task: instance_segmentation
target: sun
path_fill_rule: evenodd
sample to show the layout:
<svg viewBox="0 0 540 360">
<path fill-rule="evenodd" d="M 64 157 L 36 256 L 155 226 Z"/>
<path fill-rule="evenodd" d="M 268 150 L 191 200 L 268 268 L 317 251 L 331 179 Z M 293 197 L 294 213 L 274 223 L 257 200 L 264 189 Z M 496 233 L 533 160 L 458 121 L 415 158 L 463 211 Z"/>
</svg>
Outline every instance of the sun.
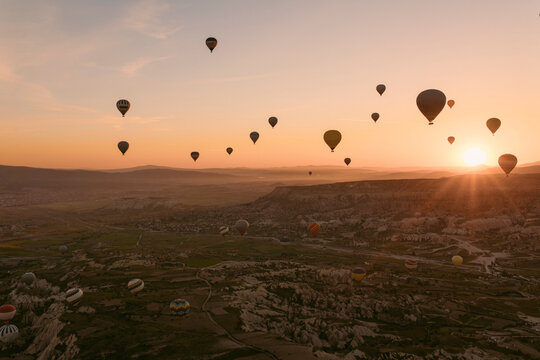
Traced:
<svg viewBox="0 0 540 360">
<path fill-rule="evenodd" d="M 486 161 L 486 155 L 484 151 L 478 148 L 469 148 L 464 152 L 463 156 L 463 160 L 470 166 L 476 166 L 482 164 Z"/>
</svg>

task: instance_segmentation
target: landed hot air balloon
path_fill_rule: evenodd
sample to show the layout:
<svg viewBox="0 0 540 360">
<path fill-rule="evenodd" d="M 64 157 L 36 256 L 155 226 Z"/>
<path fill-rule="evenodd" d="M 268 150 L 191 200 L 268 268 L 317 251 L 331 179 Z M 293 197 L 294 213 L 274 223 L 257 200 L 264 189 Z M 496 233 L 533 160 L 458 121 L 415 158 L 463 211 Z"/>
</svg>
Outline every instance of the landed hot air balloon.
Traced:
<svg viewBox="0 0 540 360">
<path fill-rule="evenodd" d="M 119 147 L 117 148 L 121 151 L 122 155 L 125 155 L 129 147 L 129 143 L 126 141 L 120 141 L 117 146 Z"/>
<path fill-rule="evenodd" d="M 254 131 L 250 133 L 250 137 L 254 144 L 256 143 L 259 137 L 259 133 Z"/>
<path fill-rule="evenodd" d="M 226 151 L 230 156 L 233 151 L 233 148 L 229 147 L 226 149 Z"/>
<path fill-rule="evenodd" d="M 230 230 L 228 226 L 221 226 L 219 229 L 219 231 L 220 235 L 224 236 L 228 234 Z"/>
<path fill-rule="evenodd" d="M 493 137 L 495 133 L 501 125 L 501 120 L 497 118 L 491 118 L 487 120 L 486 125 L 493 135 Z"/>
<path fill-rule="evenodd" d="M 380 117 L 379 113 L 372 113 L 371 116 L 372 119 L 375 123 L 379 118 Z"/>
<path fill-rule="evenodd" d="M 447 138 L 449 139 L 447 139 L 450 144 L 453 144 L 455 140 L 455 137 L 451 136 L 449 137 Z"/>
<path fill-rule="evenodd" d="M 135 294 L 139 292 L 144 289 L 144 281 L 140 279 L 133 279 L 129 281 L 127 285 L 129 291 L 133 294 Z"/>
<path fill-rule="evenodd" d="M 376 90 L 382 97 L 382 95 L 385 91 L 386 90 L 386 86 L 383 84 L 379 84 L 376 86 Z"/>
<path fill-rule="evenodd" d="M 351 159 L 349 158 L 345 158 L 344 161 L 347 166 L 351 163 Z"/>
<path fill-rule="evenodd" d="M 446 104 L 446 97 L 442 91 L 434 89 L 429 89 L 421 92 L 417 97 L 416 102 L 418 107 L 421 112 L 428 120 L 430 125 L 432 125 L 432 122 L 443 109 Z"/>
<path fill-rule="evenodd" d="M 121 112 L 122 116 L 123 118 L 127 112 L 130 108 L 130 103 L 128 100 L 122 99 L 120 100 L 118 100 L 116 104 L 118 110 Z"/>
<path fill-rule="evenodd" d="M 280 244 L 283 245 L 289 245 L 291 241 L 292 240 L 288 237 L 281 237 L 280 240 Z"/>
<path fill-rule="evenodd" d="M 315 236 L 319 233 L 321 229 L 321 225 L 318 223 L 314 222 L 314 223 L 309 224 L 307 228 L 311 235 Z"/>
<path fill-rule="evenodd" d="M 462 264 L 463 262 L 463 258 L 461 256 L 457 255 L 453 256 L 451 260 L 452 260 L 452 263 L 456 266 L 458 266 Z"/>
<path fill-rule="evenodd" d="M 410 259 L 405 261 L 405 267 L 410 270 L 413 270 L 417 268 L 418 264 L 418 262 L 414 260 L 410 260 Z"/>
<path fill-rule="evenodd" d="M 362 268 L 353 268 L 351 272 L 351 276 L 354 281 L 361 281 L 366 275 L 366 270 Z"/>
<path fill-rule="evenodd" d="M 214 49 L 217 45 L 217 39 L 213 37 L 210 37 L 206 39 L 206 44 L 208 48 L 209 48 L 212 53 Z"/>
<path fill-rule="evenodd" d="M 1 306 L 0 307 L 0 319 L 4 324 L 8 324 L 16 314 L 16 307 L 10 304 L 5 304 Z"/>
<path fill-rule="evenodd" d="M 310 177 L 312 175 L 312 171 L 310 171 L 308 173 Z"/>
<path fill-rule="evenodd" d="M 329 130 L 324 133 L 324 134 L 323 138 L 325 142 L 330 148 L 333 153 L 335 151 L 334 150 L 340 142 L 342 138 L 341 134 L 339 131 L 335 130 Z"/>
<path fill-rule="evenodd" d="M 450 108 L 452 108 L 454 106 L 455 102 L 454 100 L 448 100 L 448 101 L 447 103 Z"/>
<path fill-rule="evenodd" d="M 61 245 L 60 247 L 59 245 L 58 251 L 63 254 L 65 254 L 68 250 L 67 246 L 63 245 Z"/>
<path fill-rule="evenodd" d="M 190 154 L 192 159 L 196 162 L 199 157 L 199 152 L 191 152 L 191 154 Z"/>
<path fill-rule="evenodd" d="M 188 301 L 184 299 L 176 299 L 172 301 L 171 302 L 169 307 L 171 314 L 180 318 L 181 318 L 185 316 L 189 313 L 190 307 L 190 305 Z"/>
<path fill-rule="evenodd" d="M 511 154 L 503 154 L 505 155 L 501 155 L 498 159 L 498 163 L 501 168 L 506 174 L 508 176 L 513 169 L 514 169 L 516 165 L 518 160 L 517 160 L 516 156 L 515 156 Z"/>
<path fill-rule="evenodd" d="M 274 128 L 278 121 L 278 119 L 277 118 L 272 116 L 268 120 L 269 124 Z"/>
<path fill-rule="evenodd" d="M 241 219 L 242 220 L 238 220 L 235 224 L 235 229 L 241 234 L 239 235 L 244 235 L 249 227 L 249 223 L 245 220 Z"/>
<path fill-rule="evenodd" d="M 19 332 L 18 327 L 12 324 L 7 324 L 0 327 L 0 342 L 7 343 L 14 341 L 17 337 Z"/>
<path fill-rule="evenodd" d="M 31 285 L 36 279 L 36 277 L 34 273 L 33 272 L 29 272 L 24 274 L 23 274 L 21 278 L 22 282 L 23 282 L 28 285 Z"/>
<path fill-rule="evenodd" d="M 77 288 L 72 288 L 67 291 L 66 292 L 66 300 L 69 304 L 76 305 L 79 303 L 83 295 L 83 291 L 81 289 Z"/>
</svg>

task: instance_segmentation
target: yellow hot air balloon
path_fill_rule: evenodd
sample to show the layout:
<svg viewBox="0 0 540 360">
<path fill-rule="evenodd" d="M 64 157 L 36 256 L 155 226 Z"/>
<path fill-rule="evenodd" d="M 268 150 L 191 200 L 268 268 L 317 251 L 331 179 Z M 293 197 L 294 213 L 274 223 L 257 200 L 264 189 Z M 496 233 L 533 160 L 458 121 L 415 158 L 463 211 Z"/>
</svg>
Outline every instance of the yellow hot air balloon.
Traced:
<svg viewBox="0 0 540 360">
<path fill-rule="evenodd" d="M 416 101 L 419 109 L 429 122 L 430 125 L 432 125 L 433 121 L 443 109 L 446 103 L 446 96 L 442 91 L 434 89 L 430 89 L 421 92 L 417 97 Z"/>
<path fill-rule="evenodd" d="M 507 177 L 513 169 L 514 169 L 517 164 L 517 157 L 511 154 L 504 154 L 499 157 L 498 162 L 501 169 L 506 173 Z"/>
<path fill-rule="evenodd" d="M 450 108 L 452 108 L 454 106 L 455 102 L 454 100 L 448 100 L 448 101 L 447 103 Z"/>
<path fill-rule="evenodd" d="M 323 139 L 330 148 L 333 153 L 334 150 L 340 142 L 342 138 L 342 136 L 340 132 L 336 130 L 329 130 L 324 133 Z"/>
<path fill-rule="evenodd" d="M 487 120 L 486 125 L 488 128 L 492 133 L 494 135 L 495 133 L 501 125 L 501 120 L 497 118 L 491 118 Z"/>
<path fill-rule="evenodd" d="M 461 256 L 457 255 L 456 255 L 452 257 L 452 263 L 456 266 L 458 266 L 462 264 L 463 262 L 463 258 Z"/>
<path fill-rule="evenodd" d="M 361 281 L 366 275 L 366 270 L 362 268 L 353 268 L 351 272 L 351 276 L 354 281 Z"/>
</svg>

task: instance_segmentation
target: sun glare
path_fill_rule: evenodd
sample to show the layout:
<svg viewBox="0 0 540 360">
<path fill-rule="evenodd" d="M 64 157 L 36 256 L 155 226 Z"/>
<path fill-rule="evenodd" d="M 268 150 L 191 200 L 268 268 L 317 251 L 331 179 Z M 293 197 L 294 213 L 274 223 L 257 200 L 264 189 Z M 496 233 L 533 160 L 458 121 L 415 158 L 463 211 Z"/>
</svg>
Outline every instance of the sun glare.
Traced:
<svg viewBox="0 0 540 360">
<path fill-rule="evenodd" d="M 486 155 L 484 151 L 478 148 L 470 148 L 465 151 L 463 155 L 463 160 L 470 166 L 476 166 L 484 163 L 486 159 Z"/>
</svg>

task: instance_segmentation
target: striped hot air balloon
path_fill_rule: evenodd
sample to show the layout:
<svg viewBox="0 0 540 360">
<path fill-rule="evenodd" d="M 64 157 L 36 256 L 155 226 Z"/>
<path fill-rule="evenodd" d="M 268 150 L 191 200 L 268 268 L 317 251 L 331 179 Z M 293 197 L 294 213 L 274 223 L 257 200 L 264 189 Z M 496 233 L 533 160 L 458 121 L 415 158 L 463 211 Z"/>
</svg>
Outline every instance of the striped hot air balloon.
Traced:
<svg viewBox="0 0 540 360">
<path fill-rule="evenodd" d="M 189 312 L 190 308 L 190 305 L 188 301 L 184 299 L 176 299 L 171 302 L 169 307 L 170 309 L 171 314 L 175 316 L 182 317 L 186 316 Z"/>
<path fill-rule="evenodd" d="M 81 289 L 77 288 L 72 288 L 67 291 L 66 292 L 66 301 L 71 304 L 73 305 L 77 305 L 80 301 L 83 295 L 83 291 Z"/>
<path fill-rule="evenodd" d="M 219 231 L 220 235 L 224 236 L 229 233 L 230 230 L 228 226 L 221 226 L 219 229 Z"/>
<path fill-rule="evenodd" d="M 408 260 L 405 261 L 405 267 L 410 270 L 413 270 L 417 268 L 418 264 L 418 262 L 417 261 L 408 259 Z"/>
<path fill-rule="evenodd" d="M 121 99 L 117 101 L 116 105 L 118 110 L 121 112 L 122 116 L 123 117 L 124 117 L 126 113 L 130 108 L 130 103 L 129 101 L 124 99 Z"/>
<path fill-rule="evenodd" d="M 7 343 L 12 341 L 16 339 L 18 335 L 19 331 L 17 327 L 16 326 L 11 324 L 8 324 L 1 327 L 0 328 L 0 341 L 4 343 Z"/>
<path fill-rule="evenodd" d="M 0 307 L 0 321 L 4 321 L 4 324 L 8 324 L 15 315 L 16 313 L 16 307 L 10 304 L 5 304 L 1 306 Z"/>
<path fill-rule="evenodd" d="M 351 272 L 351 276 L 354 281 L 361 281 L 366 275 L 366 270 L 362 268 L 353 268 Z"/>
<path fill-rule="evenodd" d="M 318 223 L 314 222 L 307 226 L 309 227 L 307 228 L 311 235 L 315 236 L 319 233 L 321 229 L 321 225 Z"/>
<path fill-rule="evenodd" d="M 144 281 L 140 279 L 133 279 L 128 282 L 128 290 L 133 294 L 135 294 L 144 289 Z"/>
</svg>

